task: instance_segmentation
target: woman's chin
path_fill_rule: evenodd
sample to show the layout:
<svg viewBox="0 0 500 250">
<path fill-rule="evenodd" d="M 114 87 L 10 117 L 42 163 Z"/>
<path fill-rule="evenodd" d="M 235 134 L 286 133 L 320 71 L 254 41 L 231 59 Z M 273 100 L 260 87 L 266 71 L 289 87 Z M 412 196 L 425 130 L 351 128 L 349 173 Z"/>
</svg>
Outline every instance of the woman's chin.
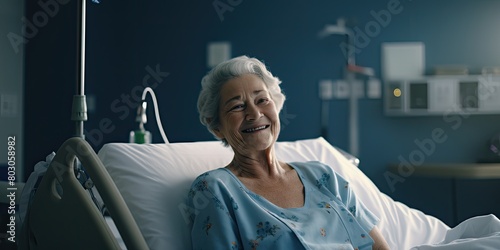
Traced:
<svg viewBox="0 0 500 250">
<path fill-rule="evenodd" d="M 275 140 L 273 136 L 271 134 L 267 133 L 263 133 L 259 132 L 260 133 L 253 133 L 249 135 L 244 137 L 245 141 L 245 142 L 249 147 L 254 148 L 257 150 L 265 150 L 267 149 L 274 144 Z"/>
</svg>

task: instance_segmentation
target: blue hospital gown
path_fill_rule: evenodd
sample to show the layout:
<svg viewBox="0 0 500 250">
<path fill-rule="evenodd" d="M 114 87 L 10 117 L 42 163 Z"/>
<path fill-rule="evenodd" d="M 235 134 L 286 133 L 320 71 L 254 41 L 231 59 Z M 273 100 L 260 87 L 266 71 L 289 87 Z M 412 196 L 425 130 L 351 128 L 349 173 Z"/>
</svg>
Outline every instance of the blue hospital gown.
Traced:
<svg viewBox="0 0 500 250">
<path fill-rule="evenodd" d="M 371 249 L 373 242 L 369 233 L 379 220 L 365 208 L 349 187 L 349 183 L 329 167 L 319 162 L 289 163 L 296 171 L 304 186 L 305 198 L 304 206 L 299 208 L 282 208 L 277 206 L 246 188 L 232 172 L 224 167 L 206 172 L 198 177 L 193 183 L 188 195 L 187 205 L 191 208 L 190 212 L 192 240 L 193 249 L 350 249 Z"/>
</svg>

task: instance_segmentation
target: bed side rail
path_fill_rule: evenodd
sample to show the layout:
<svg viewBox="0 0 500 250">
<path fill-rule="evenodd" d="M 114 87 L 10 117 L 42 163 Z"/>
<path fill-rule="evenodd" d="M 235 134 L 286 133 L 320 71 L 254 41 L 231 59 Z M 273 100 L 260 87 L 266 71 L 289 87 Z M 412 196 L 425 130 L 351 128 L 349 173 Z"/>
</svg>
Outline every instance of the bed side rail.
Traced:
<svg viewBox="0 0 500 250">
<path fill-rule="evenodd" d="M 76 178 L 74 172 L 74 165 L 75 157 L 78 158 L 94 183 L 118 229 L 127 249 L 149 249 L 130 211 L 106 169 L 94 151 L 86 141 L 78 137 L 68 139 L 62 144 L 42 180 L 34 197 L 23 228 L 22 235 L 28 238 L 21 240 L 20 249 L 119 249 L 118 243 L 102 215 L 91 199 L 89 195 Z"/>
</svg>

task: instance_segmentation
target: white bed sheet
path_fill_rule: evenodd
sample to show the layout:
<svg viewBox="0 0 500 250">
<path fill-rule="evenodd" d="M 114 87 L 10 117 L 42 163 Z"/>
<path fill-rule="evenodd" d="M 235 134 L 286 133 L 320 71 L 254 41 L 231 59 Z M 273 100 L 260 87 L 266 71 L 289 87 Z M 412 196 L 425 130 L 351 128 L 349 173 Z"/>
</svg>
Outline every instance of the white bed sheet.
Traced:
<svg viewBox="0 0 500 250">
<path fill-rule="evenodd" d="M 472 249 L 491 250 L 496 250 L 500 249 L 500 221 L 495 215 L 489 215 L 473 217 L 448 230 L 443 241 L 435 244 L 427 244 L 414 247 L 410 250 L 468 250 Z"/>
<path fill-rule="evenodd" d="M 190 237 L 185 218 L 184 208 L 184 200 L 190 185 L 196 176 L 208 170 L 224 166 L 232 159 L 233 152 L 217 141 L 204 142 L 160 144 L 137 144 L 115 143 L 107 144 L 100 150 L 99 155 L 125 200 L 147 242 L 151 249 L 190 249 Z M 276 152 L 279 159 L 288 162 L 318 160 L 328 165 L 345 178 L 361 200 L 380 220 L 378 226 L 392 249 L 409 249 L 414 246 L 437 243 L 442 241 L 449 227 L 437 219 L 393 200 L 388 196 L 380 192 L 373 182 L 322 137 L 314 139 L 300 140 L 292 142 L 277 142 L 276 147 Z"/>
</svg>

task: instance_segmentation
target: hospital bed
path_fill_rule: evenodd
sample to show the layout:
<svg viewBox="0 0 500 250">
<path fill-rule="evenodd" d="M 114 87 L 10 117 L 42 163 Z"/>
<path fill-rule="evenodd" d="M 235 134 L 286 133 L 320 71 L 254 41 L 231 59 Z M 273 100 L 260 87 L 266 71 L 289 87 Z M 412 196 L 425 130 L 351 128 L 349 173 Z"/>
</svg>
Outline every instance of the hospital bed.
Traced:
<svg viewBox="0 0 500 250">
<path fill-rule="evenodd" d="M 96 154 L 86 142 L 79 138 L 71 138 L 61 146 L 37 190 L 23 227 L 25 237 L 19 249 L 190 249 L 190 235 L 187 220 L 187 212 L 202 208 L 203 200 L 198 208 L 188 207 L 184 201 L 191 183 L 198 175 L 208 170 L 224 166 L 231 161 L 233 153 L 230 148 L 225 147 L 219 141 L 206 141 L 182 143 L 150 144 L 108 143 Z M 380 220 L 378 227 L 392 249 L 435 249 L 440 246 L 444 249 L 489 249 L 500 246 L 500 221 L 492 215 L 472 219 L 471 223 L 451 229 L 438 219 L 395 201 L 381 192 L 374 184 L 354 163 L 351 157 L 333 146 L 323 138 L 317 138 L 276 143 L 276 154 L 281 161 L 319 161 L 324 162 L 349 181 L 352 188 L 359 198 Z M 75 155 L 87 170 L 109 211 L 110 218 L 103 216 L 75 178 L 72 169 Z M 455 241 L 466 236 L 472 240 L 463 248 L 456 248 L 465 240 Z"/>
</svg>

